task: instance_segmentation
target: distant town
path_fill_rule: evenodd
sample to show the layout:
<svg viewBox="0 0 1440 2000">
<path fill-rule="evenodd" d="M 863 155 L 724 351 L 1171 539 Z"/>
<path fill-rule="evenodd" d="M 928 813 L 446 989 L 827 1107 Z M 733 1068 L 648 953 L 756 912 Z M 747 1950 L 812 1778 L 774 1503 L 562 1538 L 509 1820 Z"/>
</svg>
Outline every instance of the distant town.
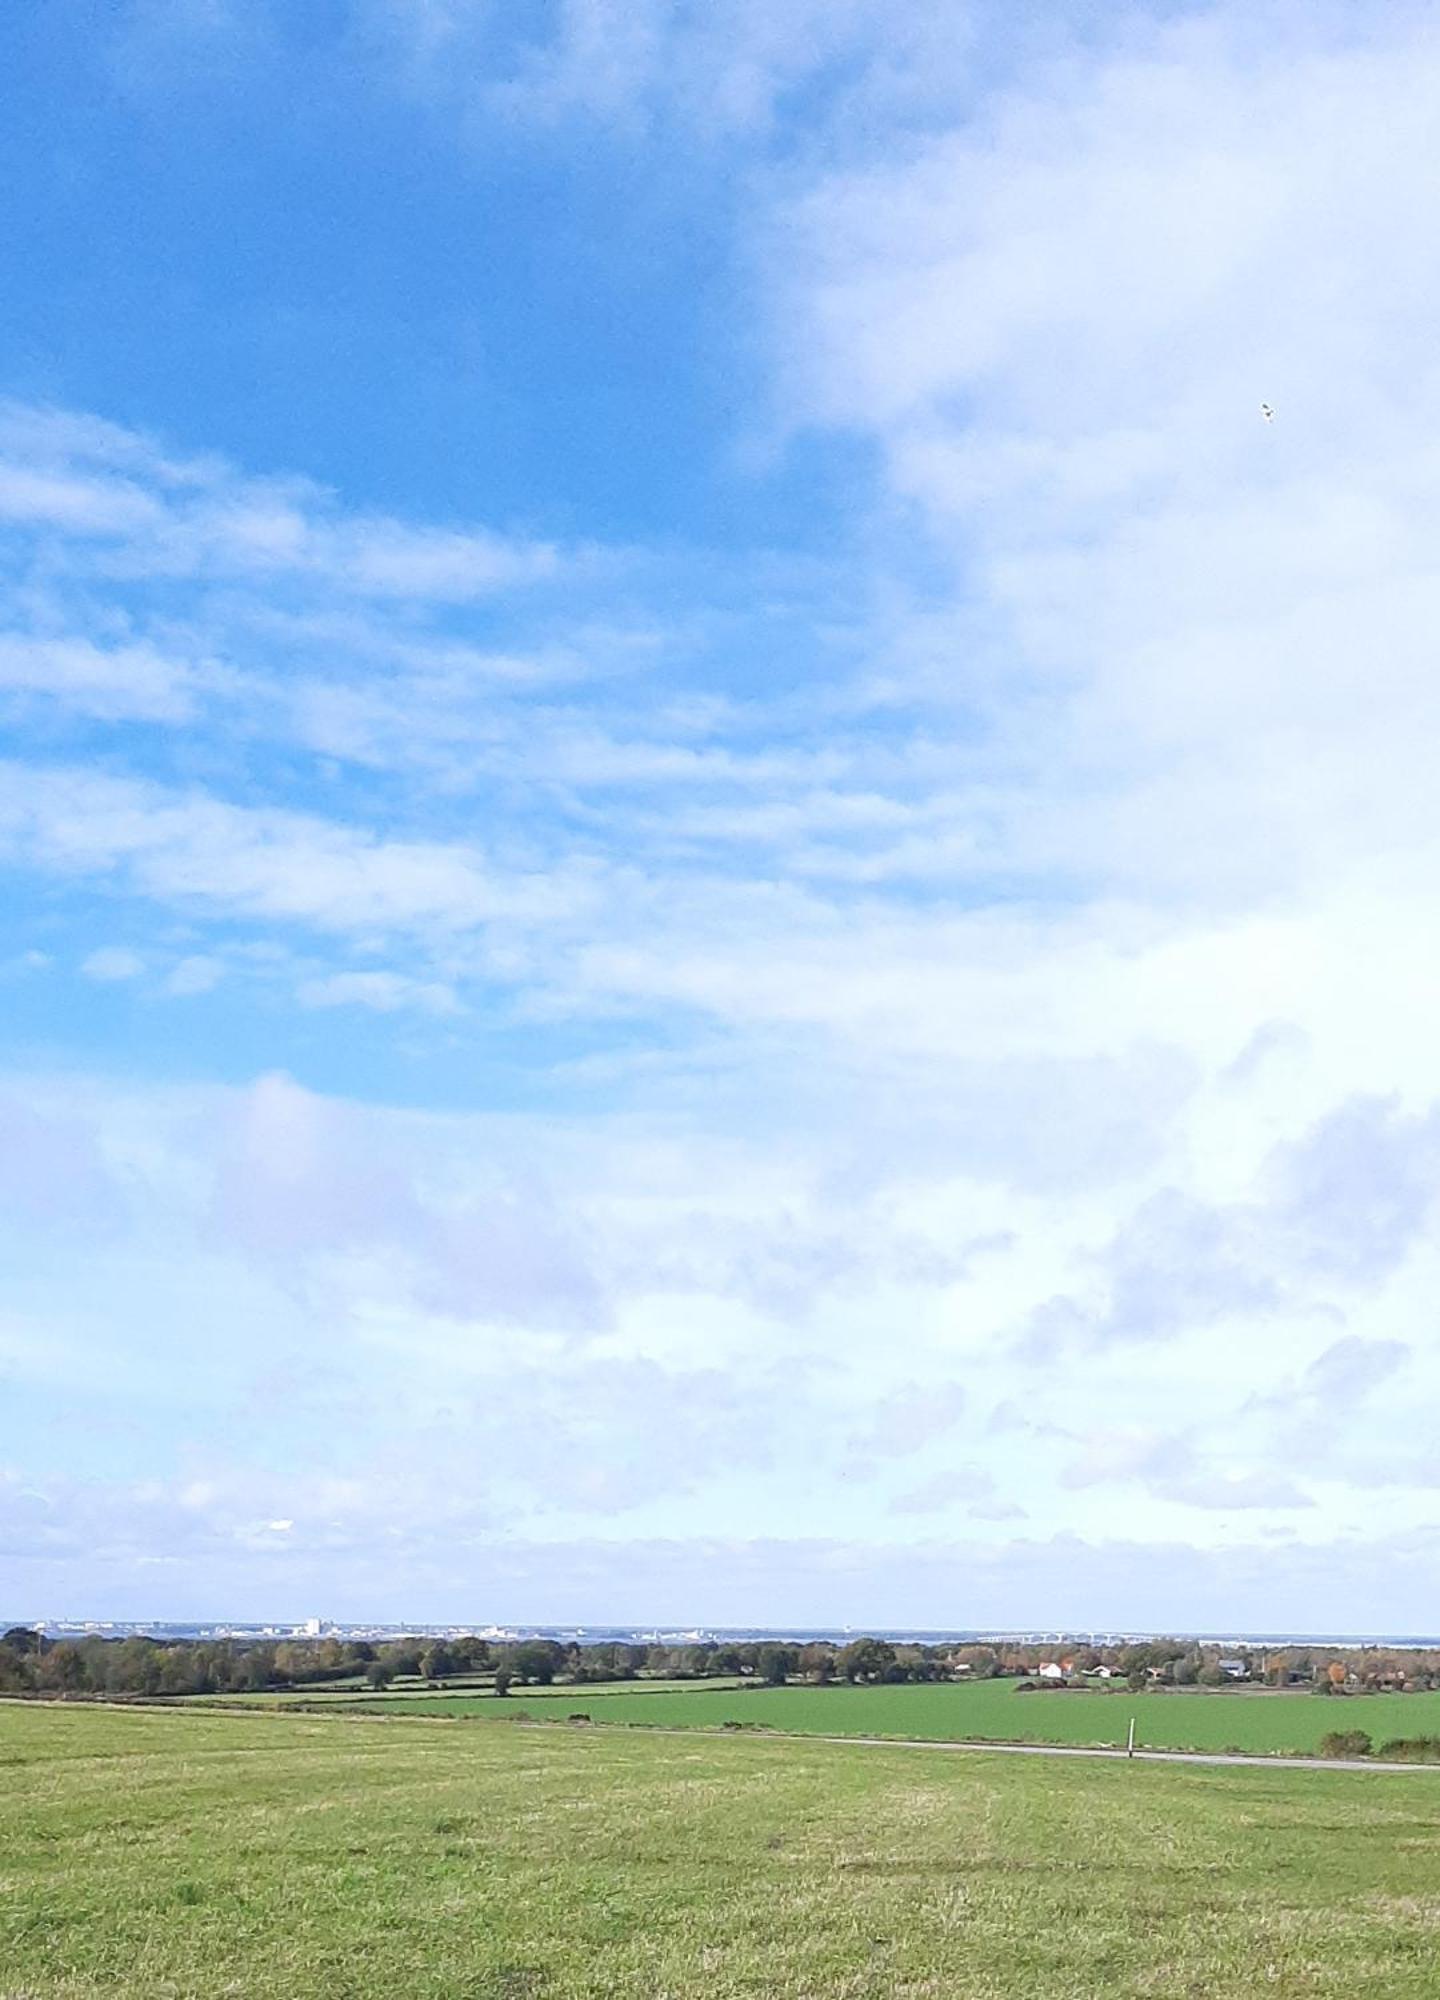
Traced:
<svg viewBox="0 0 1440 2000">
<path fill-rule="evenodd" d="M 961 1645 L 1103 1649 L 1150 1644 L 1179 1635 L 1209 1647 L 1233 1648 L 1237 1653 L 1283 1647 L 1412 1650 L 1440 1648 L 1440 1636 L 1267 1631 L 1185 1632 L 1112 1628 L 930 1628 L 872 1625 L 829 1628 L 800 1624 L 782 1627 L 647 1625 L 643 1626 L 506 1623 L 345 1622 L 312 1616 L 298 1622 L 194 1621 L 132 1621 L 55 1617 L 0 1618 L 0 1626 L 22 1626 L 54 1639 L 150 1637 L 174 1641 L 337 1639 L 341 1641 L 389 1642 L 404 1638 L 448 1640 L 477 1638 L 501 1644 L 540 1639 L 567 1645 L 706 1645 L 757 1642 L 845 1644 L 861 1632 L 902 1645 Z"/>
</svg>

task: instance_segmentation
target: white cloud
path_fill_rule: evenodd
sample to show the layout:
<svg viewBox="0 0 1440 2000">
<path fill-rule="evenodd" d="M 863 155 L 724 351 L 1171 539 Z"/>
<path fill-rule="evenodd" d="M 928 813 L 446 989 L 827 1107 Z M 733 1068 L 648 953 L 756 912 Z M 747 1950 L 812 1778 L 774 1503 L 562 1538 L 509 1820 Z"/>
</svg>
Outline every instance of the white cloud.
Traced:
<svg viewBox="0 0 1440 2000">
<path fill-rule="evenodd" d="M 15 859 L 63 874 L 123 878 L 134 891 L 185 906 L 204 906 L 315 926 L 322 931 L 473 928 L 493 919 L 560 917 L 589 900 L 584 870 L 571 869 L 562 877 L 543 871 L 501 870 L 470 844 L 384 838 L 369 830 L 283 809 L 253 809 L 139 782 L 91 776 L 78 770 L 49 771 L 13 764 L 4 768 L 0 815 L 0 846 Z"/>
<path fill-rule="evenodd" d="M 963 1387 L 958 1383 L 903 1386 L 891 1391 L 868 1413 L 865 1427 L 850 1439 L 851 1448 L 861 1457 L 906 1458 L 953 1429 L 964 1413 L 967 1401 Z"/>
<path fill-rule="evenodd" d="M 220 960 L 204 954 L 191 954 L 177 962 L 165 979 L 166 990 L 177 997 L 191 997 L 210 992 L 224 978 L 226 968 Z"/>
<path fill-rule="evenodd" d="M 68 533 L 80 544 L 67 558 L 72 568 L 83 561 L 117 578 L 296 579 L 341 600 L 370 597 L 456 604 L 555 577 L 562 555 L 551 543 L 508 536 L 480 526 L 418 524 L 387 516 L 345 513 L 333 495 L 313 481 L 245 476 L 219 457 L 177 459 L 155 440 L 80 412 L 0 405 L 0 521 L 17 528 Z"/>
<path fill-rule="evenodd" d="M 564 0 L 545 24 L 523 8 L 490 6 L 483 0 L 361 0 L 360 13 L 375 43 L 411 88 L 469 115 L 466 129 L 491 144 L 496 121 L 562 129 L 580 119 L 597 121 L 624 136 L 641 138 L 657 127 L 683 130 L 689 143 L 740 137 L 783 142 L 791 136 L 780 115 L 791 94 L 818 89 L 858 125 L 884 104 L 923 102 L 936 85 L 936 73 L 967 53 L 972 37 L 970 8 L 916 3 L 900 13 L 869 0 L 797 0 L 780 9 L 755 0 L 723 0 L 711 5 L 645 0 Z"/>
<path fill-rule="evenodd" d="M 991 1472 L 973 1465 L 961 1464 L 939 1472 L 892 1500 L 889 1511 L 895 1515 L 932 1515 L 952 1511 L 967 1504 L 972 1517 L 995 1519 L 1022 1518 L 1022 1510 L 1013 1502 L 996 1501 L 995 1496 L 996 1480 Z"/>
<path fill-rule="evenodd" d="M 386 1014 L 411 1007 L 436 1015 L 455 1014 L 460 1007 L 453 989 L 439 982 L 412 979 L 396 973 L 371 971 L 340 973 L 301 982 L 296 996 L 306 1008 L 325 1008 L 355 1005 Z"/>
<path fill-rule="evenodd" d="M 156 1402 L 141 1429 L 171 1427 L 173 1408 L 234 1407 L 246 1377 L 328 1355 L 339 1376 L 283 1400 L 288 1420 L 339 1441 L 389 1433 L 392 1449 L 432 1465 L 439 1449 L 472 1452 L 483 1430 L 489 1478 L 501 1479 L 497 1424 L 551 1468 L 541 1486 L 515 1491 L 508 1471 L 485 1504 L 528 1515 L 671 1510 L 670 1531 L 701 1531 L 720 1509 L 742 1535 L 780 1515 L 808 1534 L 957 1509 L 973 1521 L 1060 1520 L 1097 1537 L 1120 1532 L 1143 1489 L 1155 1531 L 1224 1546 L 1243 1517 L 1294 1516 L 1309 1541 L 1383 1527 L 1398 1489 L 1419 1518 L 1436 1503 L 1423 1420 L 1440 1355 L 1384 1331 L 1429 1291 L 1440 1257 L 1433 1233 L 1415 1240 L 1390 1290 L 1347 1296 L 1343 1323 L 1298 1305 L 1219 1324 L 1197 1307 L 1133 1352 L 1059 1351 L 1039 1371 L 1017 1364 L 998 1335 L 1069 1266 L 1083 1270 L 1096 1209 L 1067 1192 L 1001 1196 L 908 1154 L 858 1180 L 851 1163 L 869 1135 L 828 1129 L 779 1156 L 766 1123 L 728 1140 L 628 1113 L 587 1130 L 568 1118 L 402 1114 L 327 1098 L 275 1076 L 242 1091 L 118 1091 L 73 1081 L 24 1086 L 0 1122 L 0 1187 L 11 1155 L 27 1221 L 8 1249 L 13 1314 L 73 1329 L 68 1372 L 90 1369 L 89 1351 L 128 1357 L 114 1393 Z M 172 1343 L 189 1340 L 195 1301 L 220 1295 L 237 1331 L 193 1377 L 166 1376 Z M 1006 1213 L 1013 1235 L 957 1259 L 954 1238 L 993 1206 Z M 637 1481 L 634 1425 L 663 1428 L 676 1447 Z M 53 1232 L 85 1227 L 85 1282 L 54 1258 Z M 984 1414 L 1007 1396 L 1017 1411 L 999 1426 Z M 1389 1491 L 1373 1477 L 1377 1453 L 1390 1461 Z M 244 1522 L 268 1516 L 247 1497 Z"/>
<path fill-rule="evenodd" d="M 108 946 L 95 949 L 82 961 L 81 970 L 86 978 L 106 984 L 127 982 L 140 976 L 145 969 L 145 961 L 140 955 L 127 947 Z"/>
<path fill-rule="evenodd" d="M 176 514 L 149 538 L 135 541 L 114 563 L 120 574 L 274 576 L 310 579 L 339 596 L 394 598 L 445 603 L 467 601 L 555 576 L 559 566 L 558 552 L 549 544 L 517 542 L 485 531 L 420 528 L 387 518 L 335 520 L 326 517 L 326 496 L 310 491 L 292 492 L 240 485 L 234 492 Z"/>
<path fill-rule="evenodd" d="M 46 695 L 80 712 L 107 720 L 136 719 L 171 723 L 186 719 L 193 711 L 187 666 L 162 657 L 148 644 L 102 649 L 80 638 L 49 639 L 0 632 L 0 690 Z"/>
<path fill-rule="evenodd" d="M 87 535 L 120 535 L 151 529 L 160 518 L 160 506 L 137 487 L 117 478 L 80 478 L 0 461 L 0 518 L 26 524 L 39 524 Z"/>
<path fill-rule="evenodd" d="M 892 164 L 831 179 L 790 207 L 777 231 L 793 417 L 863 430 L 883 447 L 892 488 L 965 568 L 952 692 L 987 704 L 1025 762 L 1022 785 L 997 807 L 1016 864 L 1078 868 L 1132 894 L 1248 902 L 1388 862 L 1398 842 L 1432 848 L 1438 829 L 1424 773 L 1439 722 L 1425 648 L 1432 623 L 1429 411 L 1440 387 L 1426 332 L 1440 273 L 1404 220 L 1436 176 L 1426 133 L 1435 54 L 1402 12 L 1362 48 L 1265 9 L 1134 29 L 1130 46 L 1044 74 Z M 1342 125 L 1365 136 L 1342 163 L 1323 136 Z M 1261 422 L 1262 397 L 1281 406 L 1284 421 Z"/>
</svg>

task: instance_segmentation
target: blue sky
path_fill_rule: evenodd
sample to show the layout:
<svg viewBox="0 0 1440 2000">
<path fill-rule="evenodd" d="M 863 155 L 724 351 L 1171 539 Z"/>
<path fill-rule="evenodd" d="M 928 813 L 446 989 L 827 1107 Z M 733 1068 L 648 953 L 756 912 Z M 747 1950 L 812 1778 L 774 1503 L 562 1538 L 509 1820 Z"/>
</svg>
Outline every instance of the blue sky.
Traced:
<svg viewBox="0 0 1440 2000">
<path fill-rule="evenodd" d="M 1433 1624 L 1440 1059 L 1435 1053 L 1435 466 L 1434 33 L 1419 9 L 905 7 L 342 1 L 58 3 L 20 9 L 1 91 L 0 904 L 0 1600 L 13 1613 L 1420 1629 Z"/>
</svg>

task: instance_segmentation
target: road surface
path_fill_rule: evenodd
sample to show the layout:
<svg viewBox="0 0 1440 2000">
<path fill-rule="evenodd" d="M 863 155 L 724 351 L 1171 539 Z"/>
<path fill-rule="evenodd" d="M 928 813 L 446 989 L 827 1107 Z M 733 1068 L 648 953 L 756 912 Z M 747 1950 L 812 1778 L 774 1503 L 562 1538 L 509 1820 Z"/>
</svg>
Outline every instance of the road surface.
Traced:
<svg viewBox="0 0 1440 2000">
<path fill-rule="evenodd" d="M 808 1736 L 788 1735 L 788 1739 L 880 1747 L 1071 1758 L 1084 1758 L 1229 1767 L 1290 1768 L 1331 1771 L 1410 1772 L 1430 1770 L 1440 1772 L 1440 1765 L 1380 1761 L 1373 1758 L 1328 1758 L 1287 1755 L 1235 1754 L 1137 1748 L 1132 1754 L 1122 1747 L 1083 1746 L 880 1738 L 851 1736 Z M 666 1733 L 685 1734 L 692 1732 L 678 1730 Z"/>
</svg>

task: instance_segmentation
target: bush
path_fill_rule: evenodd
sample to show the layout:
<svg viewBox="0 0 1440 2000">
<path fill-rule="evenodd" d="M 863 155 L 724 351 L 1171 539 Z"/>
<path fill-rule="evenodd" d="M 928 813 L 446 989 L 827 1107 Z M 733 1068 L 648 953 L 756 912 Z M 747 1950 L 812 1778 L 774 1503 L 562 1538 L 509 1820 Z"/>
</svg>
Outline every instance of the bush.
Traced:
<svg viewBox="0 0 1440 2000">
<path fill-rule="evenodd" d="M 1378 1755 L 1388 1761 L 1418 1763 L 1440 1763 L 1440 1736 L 1420 1736 L 1411 1738 L 1392 1739 L 1382 1744 Z"/>
<path fill-rule="evenodd" d="M 1319 1748 L 1321 1757 L 1350 1759 L 1370 1756 L 1374 1747 L 1368 1731 L 1358 1730 L 1330 1731 L 1322 1737 Z"/>
</svg>

